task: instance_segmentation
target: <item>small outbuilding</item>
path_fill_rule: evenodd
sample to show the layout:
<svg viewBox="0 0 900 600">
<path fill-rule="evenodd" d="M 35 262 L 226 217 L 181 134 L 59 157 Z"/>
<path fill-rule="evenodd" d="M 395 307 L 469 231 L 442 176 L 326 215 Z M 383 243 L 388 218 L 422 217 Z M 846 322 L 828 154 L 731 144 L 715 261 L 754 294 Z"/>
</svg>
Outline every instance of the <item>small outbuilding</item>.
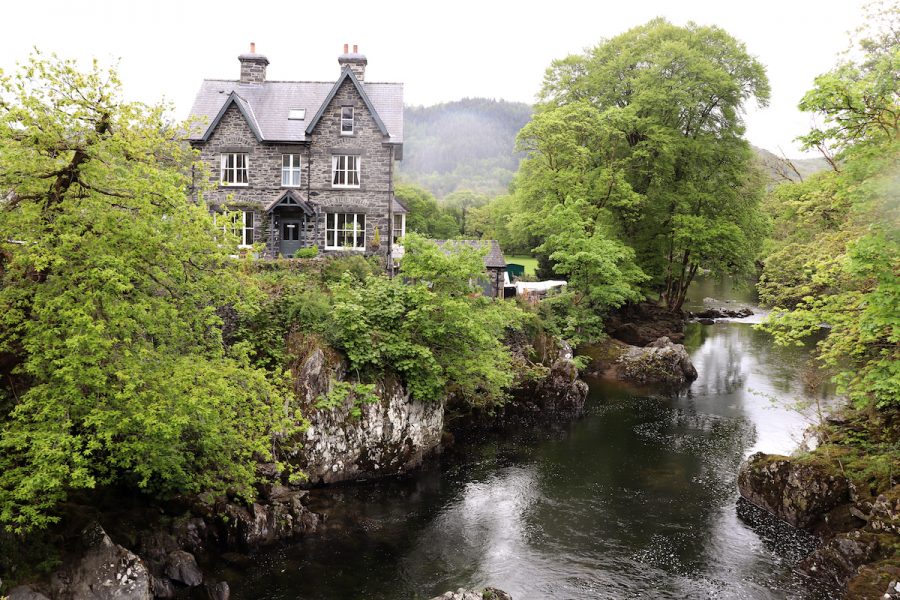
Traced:
<svg viewBox="0 0 900 600">
<path fill-rule="evenodd" d="M 495 298 L 503 298 L 505 276 L 507 265 L 502 251 L 497 240 L 434 240 L 437 245 L 446 252 L 450 252 L 454 246 L 460 246 L 465 245 L 482 251 L 487 247 L 487 253 L 483 259 L 487 277 L 487 281 L 481 283 L 485 295 Z"/>
</svg>

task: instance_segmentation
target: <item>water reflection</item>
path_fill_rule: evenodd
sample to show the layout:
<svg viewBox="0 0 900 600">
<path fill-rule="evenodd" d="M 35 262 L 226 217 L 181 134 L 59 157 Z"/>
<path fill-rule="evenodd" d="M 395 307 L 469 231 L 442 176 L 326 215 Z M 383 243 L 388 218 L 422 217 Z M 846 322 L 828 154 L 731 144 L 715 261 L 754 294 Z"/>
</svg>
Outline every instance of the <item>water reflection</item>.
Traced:
<svg viewBox="0 0 900 600">
<path fill-rule="evenodd" d="M 752 451 L 791 452 L 808 419 L 786 405 L 797 399 L 808 399 L 798 375 L 806 356 L 801 349 L 774 349 L 765 335 L 742 323 L 692 327 L 686 338 L 700 376 L 688 391 L 673 395 L 653 395 L 593 380 L 586 418 L 562 428 L 517 430 L 486 439 L 460 440 L 455 452 L 414 476 L 375 484 L 318 491 L 314 500 L 331 513 L 330 530 L 295 545 L 259 555 L 249 569 L 225 564 L 219 574 L 233 583 L 234 598 L 377 599 L 427 598 L 461 586 L 494 585 L 511 592 L 516 600 L 555 598 L 722 598 L 726 599 L 829 598 L 828 591 L 814 589 L 791 573 L 790 566 L 807 548 L 807 541 L 790 530 L 764 526 L 736 510 L 735 476 L 741 459 Z"/>
</svg>

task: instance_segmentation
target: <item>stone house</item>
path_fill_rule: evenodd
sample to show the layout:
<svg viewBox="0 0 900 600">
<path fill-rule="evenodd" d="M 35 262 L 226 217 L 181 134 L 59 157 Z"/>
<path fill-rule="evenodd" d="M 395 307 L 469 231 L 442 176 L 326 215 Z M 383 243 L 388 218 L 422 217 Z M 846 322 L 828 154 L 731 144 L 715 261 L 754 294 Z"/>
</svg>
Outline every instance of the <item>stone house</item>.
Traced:
<svg viewBox="0 0 900 600">
<path fill-rule="evenodd" d="M 192 125 L 188 137 L 208 171 L 210 188 L 203 196 L 215 213 L 226 209 L 237 216 L 233 227 L 240 232 L 241 247 L 264 243 L 266 257 L 289 257 L 302 247 L 317 246 L 321 252 L 384 252 L 405 233 L 405 208 L 393 197 L 393 167 L 403 154 L 403 84 L 365 82 L 366 57 L 345 44 L 338 61 L 340 72 L 335 82 L 266 80 L 267 59 L 251 43 L 250 53 L 239 55 L 240 77 L 236 80 L 204 80 L 191 109 Z"/>
</svg>

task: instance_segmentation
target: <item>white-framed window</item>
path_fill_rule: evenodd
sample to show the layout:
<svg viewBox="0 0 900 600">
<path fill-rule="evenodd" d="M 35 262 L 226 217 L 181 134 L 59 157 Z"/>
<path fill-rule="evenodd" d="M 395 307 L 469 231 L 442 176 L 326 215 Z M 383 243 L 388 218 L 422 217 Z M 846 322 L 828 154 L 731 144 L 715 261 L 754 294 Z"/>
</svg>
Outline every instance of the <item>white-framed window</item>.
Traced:
<svg viewBox="0 0 900 600">
<path fill-rule="evenodd" d="M 366 215 L 361 213 L 326 213 L 326 249 L 343 249 L 364 250 L 366 241 Z"/>
<path fill-rule="evenodd" d="M 230 211 L 231 224 L 230 228 L 227 221 L 223 221 L 222 230 L 224 233 L 230 229 L 234 235 L 239 236 L 239 248 L 248 248 L 253 245 L 255 238 L 254 232 L 255 214 L 253 211 Z M 213 216 L 214 225 L 218 224 L 220 215 L 214 211 Z"/>
<path fill-rule="evenodd" d="M 251 211 L 241 211 L 241 217 L 237 218 L 238 223 L 237 232 L 239 236 L 239 247 L 249 247 L 253 245 L 254 241 L 254 235 L 255 213 Z"/>
<path fill-rule="evenodd" d="M 225 153 L 221 155 L 221 169 L 220 184 L 230 186 L 247 186 L 249 181 L 248 174 L 248 155 L 245 153 Z"/>
<path fill-rule="evenodd" d="M 305 120 L 306 109 L 289 109 L 288 120 Z"/>
<path fill-rule="evenodd" d="M 340 131 L 341 135 L 354 135 L 354 108 L 351 106 L 343 106 L 341 109 L 341 127 Z"/>
<path fill-rule="evenodd" d="M 397 244 L 401 238 L 405 236 L 405 213 L 395 213 L 393 217 L 392 237 L 393 235 L 392 243 Z"/>
<path fill-rule="evenodd" d="M 342 188 L 356 188 L 360 187 L 360 157 L 355 155 L 332 155 L 332 186 Z"/>
<path fill-rule="evenodd" d="M 284 187 L 299 187 L 301 184 L 301 154 L 282 154 L 282 178 L 281 185 Z"/>
</svg>

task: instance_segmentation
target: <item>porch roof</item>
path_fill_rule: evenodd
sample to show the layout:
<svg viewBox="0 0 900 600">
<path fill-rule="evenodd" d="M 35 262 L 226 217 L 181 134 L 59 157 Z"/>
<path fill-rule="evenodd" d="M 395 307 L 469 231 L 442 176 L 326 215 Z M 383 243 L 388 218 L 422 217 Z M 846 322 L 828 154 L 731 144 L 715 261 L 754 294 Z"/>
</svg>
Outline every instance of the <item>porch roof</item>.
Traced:
<svg viewBox="0 0 900 600">
<path fill-rule="evenodd" d="M 265 212 L 270 213 L 276 208 L 283 207 L 298 208 L 304 212 L 307 216 L 311 216 L 316 213 L 312 204 L 304 199 L 294 189 L 287 190 L 265 206 Z"/>
</svg>

